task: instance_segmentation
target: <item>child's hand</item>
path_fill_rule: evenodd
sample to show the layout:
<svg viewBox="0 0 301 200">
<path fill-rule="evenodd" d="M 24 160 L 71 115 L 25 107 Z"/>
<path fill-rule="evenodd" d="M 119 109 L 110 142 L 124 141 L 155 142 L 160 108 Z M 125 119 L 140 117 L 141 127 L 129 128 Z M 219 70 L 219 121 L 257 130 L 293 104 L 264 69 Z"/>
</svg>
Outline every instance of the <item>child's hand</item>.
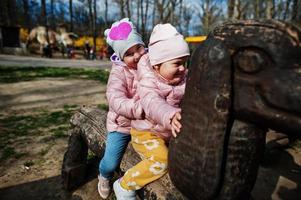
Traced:
<svg viewBox="0 0 301 200">
<path fill-rule="evenodd" d="M 177 137 L 177 133 L 179 133 L 182 126 L 180 122 L 181 118 L 181 116 L 180 112 L 177 112 L 173 117 L 171 121 L 171 125 L 172 135 L 175 137 Z"/>
</svg>

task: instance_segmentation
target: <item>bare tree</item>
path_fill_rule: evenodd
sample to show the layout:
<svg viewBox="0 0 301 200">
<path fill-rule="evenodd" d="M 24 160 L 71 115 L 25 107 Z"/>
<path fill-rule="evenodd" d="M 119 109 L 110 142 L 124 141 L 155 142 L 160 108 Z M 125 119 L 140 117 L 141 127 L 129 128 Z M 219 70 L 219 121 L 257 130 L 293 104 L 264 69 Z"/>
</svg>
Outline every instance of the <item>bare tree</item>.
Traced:
<svg viewBox="0 0 301 200">
<path fill-rule="evenodd" d="M 31 28 L 31 19 L 29 13 L 29 4 L 28 0 L 22 0 L 23 8 L 23 12 L 24 22 L 25 22 L 24 24 L 26 28 Z"/>
<path fill-rule="evenodd" d="M 183 9 L 183 0 L 180 0 L 179 3 L 180 4 L 179 9 L 179 17 L 178 15 L 179 20 L 178 25 L 179 23 L 179 30 L 181 34 L 183 31 L 182 27 L 182 23 Z"/>
<path fill-rule="evenodd" d="M 201 21 L 202 25 L 203 34 L 208 34 L 212 26 L 217 23 L 219 17 L 221 12 L 220 8 L 217 5 L 217 1 L 211 0 L 204 0 L 201 5 L 201 11 L 197 13 Z"/>
<path fill-rule="evenodd" d="M 105 0 L 105 28 L 109 27 L 108 26 L 108 0 Z"/>
<path fill-rule="evenodd" d="M 46 1 L 45 0 L 41 0 L 41 21 L 42 25 L 47 26 L 47 20 L 46 5 Z"/>
<path fill-rule="evenodd" d="M 275 12 L 275 1 L 273 0 L 267 0 L 266 5 L 266 17 L 267 19 L 271 19 L 274 18 Z"/>
<path fill-rule="evenodd" d="M 261 8 L 261 4 L 262 4 L 260 0 L 255 0 L 253 5 L 254 9 L 254 18 L 256 19 L 260 18 Z"/>
<path fill-rule="evenodd" d="M 73 32 L 73 1 L 71 0 L 69 0 L 69 8 L 70 22 L 70 31 Z"/>
<path fill-rule="evenodd" d="M 82 4 L 75 4 L 74 7 L 74 32 L 76 33 L 85 34 L 89 34 L 90 32 L 89 25 L 90 19 L 88 11 L 86 8 L 86 5 Z"/>
<path fill-rule="evenodd" d="M 291 2 L 291 0 L 287 0 L 286 2 L 285 9 L 282 19 L 282 20 L 286 20 L 288 15 L 289 15 L 289 10 Z"/>
<path fill-rule="evenodd" d="M 114 2 L 116 2 L 119 8 L 120 12 L 120 17 L 123 18 L 126 16 L 125 13 L 125 0 L 114 0 Z"/>
<path fill-rule="evenodd" d="M 193 13 L 191 7 L 189 5 L 185 4 L 183 7 L 183 14 L 184 26 L 184 30 L 183 34 L 187 36 L 189 35 L 189 27 L 190 21 L 192 18 Z"/>
<path fill-rule="evenodd" d="M 232 19 L 234 15 L 235 1 L 236 0 L 228 0 L 228 18 L 231 19 Z M 257 1 L 259 0 L 255 0 Z"/>
<path fill-rule="evenodd" d="M 51 0 L 50 3 L 50 24 L 51 28 L 55 29 L 54 28 L 55 25 L 54 24 L 55 19 L 54 10 L 54 0 Z"/>
<path fill-rule="evenodd" d="M 54 15 L 56 16 L 56 20 L 55 23 L 58 24 L 63 24 L 65 23 L 66 15 L 66 8 L 67 10 L 65 3 L 61 1 L 57 1 L 59 2 L 58 5 L 58 12 Z"/>
<path fill-rule="evenodd" d="M 250 2 L 248 1 L 237 0 L 236 7 L 236 12 L 235 19 L 247 19 L 247 12 L 250 5 Z"/>
<path fill-rule="evenodd" d="M 293 4 L 292 17 L 292 21 L 299 25 L 300 27 L 301 25 L 301 1 L 299 0 L 293 0 Z"/>
<path fill-rule="evenodd" d="M 97 10 L 96 8 L 97 0 L 94 0 L 93 9 L 93 41 L 94 47 L 93 45 L 94 49 L 94 53 L 95 53 L 96 47 L 96 39 L 97 35 L 96 26 L 97 13 L 96 9 Z"/>
<path fill-rule="evenodd" d="M 143 4 L 143 0 L 140 0 L 140 4 L 141 18 L 141 32 L 143 40 L 145 40 L 147 38 L 147 34 L 146 27 L 148 20 L 147 22 L 148 17 L 147 17 L 148 15 L 149 1 L 146 1 L 145 4 Z"/>
<path fill-rule="evenodd" d="M 88 6 L 89 20 L 89 26 L 90 34 L 93 35 L 92 32 L 93 34 L 93 20 L 92 5 L 92 0 L 87 0 Z"/>
<path fill-rule="evenodd" d="M 130 0 L 125 0 L 127 15 L 128 18 L 131 18 L 131 5 L 132 1 Z"/>
<path fill-rule="evenodd" d="M 46 2 L 45 0 L 41 0 L 41 21 L 43 26 L 45 26 L 46 30 L 46 40 L 49 45 L 49 41 L 48 28 L 47 19 L 46 6 Z"/>
<path fill-rule="evenodd" d="M 171 14 L 170 3 L 172 2 L 168 0 L 157 0 L 157 5 L 156 7 L 158 12 L 159 20 L 160 23 L 167 23 L 169 18 Z"/>
<path fill-rule="evenodd" d="M 140 29 L 140 9 L 141 5 L 140 7 L 141 1 L 139 0 L 137 2 L 136 8 L 137 12 L 136 10 L 137 14 L 137 17 L 136 22 L 137 30 L 139 33 Z"/>
<path fill-rule="evenodd" d="M 153 5 L 152 20 L 152 26 L 154 27 L 156 23 L 156 10 L 157 0 L 153 0 Z"/>
</svg>

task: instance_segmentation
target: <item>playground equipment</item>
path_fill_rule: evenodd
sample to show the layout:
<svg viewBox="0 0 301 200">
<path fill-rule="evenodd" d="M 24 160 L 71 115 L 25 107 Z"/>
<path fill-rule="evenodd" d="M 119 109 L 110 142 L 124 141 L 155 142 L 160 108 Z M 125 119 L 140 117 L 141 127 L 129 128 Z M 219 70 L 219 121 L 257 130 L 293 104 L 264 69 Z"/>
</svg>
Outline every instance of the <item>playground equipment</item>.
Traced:
<svg viewBox="0 0 301 200">
<path fill-rule="evenodd" d="M 29 46 L 32 42 L 37 41 L 40 45 L 40 51 L 43 52 L 43 48 L 50 47 L 48 48 L 52 48 L 55 46 L 60 47 L 65 49 L 70 46 L 73 46 L 74 42 L 74 39 L 78 37 L 77 35 L 71 32 L 67 32 L 65 28 L 61 27 L 59 29 L 59 33 L 56 32 L 43 26 L 39 26 L 34 28 L 30 31 L 26 44 L 27 48 L 29 48 Z"/>
</svg>

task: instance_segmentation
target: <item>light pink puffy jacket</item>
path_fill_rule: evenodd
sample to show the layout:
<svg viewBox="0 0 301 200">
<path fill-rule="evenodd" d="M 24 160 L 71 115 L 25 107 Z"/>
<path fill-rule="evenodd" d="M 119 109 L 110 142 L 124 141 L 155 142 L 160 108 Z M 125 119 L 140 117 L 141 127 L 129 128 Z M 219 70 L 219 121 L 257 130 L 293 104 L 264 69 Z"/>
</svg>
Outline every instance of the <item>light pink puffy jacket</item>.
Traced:
<svg viewBox="0 0 301 200">
<path fill-rule="evenodd" d="M 151 66 L 148 54 L 142 56 L 138 64 L 138 94 L 140 98 L 140 103 L 145 113 L 145 120 L 132 120 L 132 128 L 139 130 L 146 130 L 151 131 L 157 134 L 164 139 L 168 141 L 171 135 L 171 126 L 170 122 L 175 113 L 180 111 L 179 105 L 185 91 L 186 79 L 182 81 L 179 85 L 168 85 L 167 82 L 156 73 Z"/>
<path fill-rule="evenodd" d="M 126 64 L 119 60 L 119 58 L 114 54 L 110 57 L 113 64 L 108 81 L 106 94 L 109 105 L 109 111 L 107 117 L 107 129 L 109 132 L 116 131 L 123 133 L 129 134 L 131 126 L 131 119 L 140 119 L 143 111 L 140 105 L 137 100 L 140 98 L 136 95 L 137 85 L 137 70 L 131 69 L 126 66 Z"/>
</svg>

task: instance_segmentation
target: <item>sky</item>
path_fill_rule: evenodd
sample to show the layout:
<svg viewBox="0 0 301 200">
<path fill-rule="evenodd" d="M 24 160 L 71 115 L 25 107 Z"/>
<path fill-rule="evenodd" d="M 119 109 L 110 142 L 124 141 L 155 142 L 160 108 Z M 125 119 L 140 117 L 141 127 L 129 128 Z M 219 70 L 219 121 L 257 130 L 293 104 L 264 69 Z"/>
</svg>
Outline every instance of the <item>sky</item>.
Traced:
<svg viewBox="0 0 301 200">
<path fill-rule="evenodd" d="M 195 27 L 200 24 L 200 20 L 198 16 L 197 17 L 197 12 L 201 12 L 201 2 L 203 1 L 197 0 L 183 0 L 186 5 L 192 9 L 194 13 L 189 25 L 189 35 L 194 35 L 196 34 Z M 108 16 L 110 20 L 119 20 L 120 13 L 119 12 L 118 5 L 110 0 L 109 0 L 108 11 L 109 9 Z M 97 8 L 97 12 L 98 18 L 100 17 L 104 17 L 105 8 L 104 1 L 105 0 L 98 0 Z M 223 10 L 223 12 L 225 11 L 227 2 L 223 0 L 216 0 L 221 2 Z M 69 0 L 56 0 L 65 3 L 66 7 L 67 9 L 69 5 Z M 77 0 L 73 0 L 73 3 L 76 7 L 76 4 L 82 4 L 82 1 Z M 134 16 L 132 18 L 135 22 L 136 17 Z M 45 1 L 49 4 L 50 4 L 50 0 Z"/>
</svg>

